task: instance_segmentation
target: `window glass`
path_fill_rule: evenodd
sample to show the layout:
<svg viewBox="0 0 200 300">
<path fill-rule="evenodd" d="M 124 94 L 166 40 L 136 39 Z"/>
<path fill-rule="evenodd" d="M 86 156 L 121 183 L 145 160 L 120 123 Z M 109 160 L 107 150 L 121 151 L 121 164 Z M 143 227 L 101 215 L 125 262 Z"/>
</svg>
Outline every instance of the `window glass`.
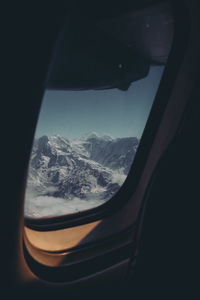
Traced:
<svg viewBox="0 0 200 300">
<path fill-rule="evenodd" d="M 43 99 L 37 126 L 30 160 L 25 197 L 25 217 L 37 218 L 64 215 L 82 211 L 99 206 L 113 197 L 123 184 L 129 172 L 151 109 L 164 67 L 160 66 L 152 66 L 147 77 L 132 83 L 127 91 L 122 91 L 118 89 L 79 91 L 46 90 Z"/>
</svg>

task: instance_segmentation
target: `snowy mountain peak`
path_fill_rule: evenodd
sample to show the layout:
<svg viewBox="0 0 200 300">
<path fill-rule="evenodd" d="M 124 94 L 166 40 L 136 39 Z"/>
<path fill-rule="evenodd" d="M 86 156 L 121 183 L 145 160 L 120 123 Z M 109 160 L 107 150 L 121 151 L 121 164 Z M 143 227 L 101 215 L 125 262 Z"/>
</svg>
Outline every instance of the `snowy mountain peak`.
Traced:
<svg viewBox="0 0 200 300">
<path fill-rule="evenodd" d="M 94 131 L 90 132 L 84 135 L 80 140 L 89 140 L 93 139 L 108 140 L 113 140 L 114 138 L 110 135 L 109 135 L 102 133 L 103 134 L 99 133 L 98 133 Z"/>
<path fill-rule="evenodd" d="M 100 138 L 100 134 L 99 134 L 96 132 L 93 132 L 89 133 L 86 137 L 86 139 L 99 138 Z"/>
<path fill-rule="evenodd" d="M 35 141 L 33 146 L 28 177 L 27 194 L 28 201 L 33 201 L 33 190 L 36 198 L 41 197 L 51 197 L 51 199 L 64 199 L 64 201 L 71 201 L 75 199 L 79 201 L 86 200 L 90 203 L 99 203 L 109 200 L 120 188 L 126 178 L 132 164 L 137 148 L 139 142 L 137 138 L 120 138 L 114 139 L 106 135 L 100 136 L 93 132 L 85 139 L 70 141 L 63 137 L 58 135 L 50 137 L 44 135 Z M 31 206 L 28 206 L 30 210 L 26 210 L 26 215 L 32 216 Z"/>
</svg>

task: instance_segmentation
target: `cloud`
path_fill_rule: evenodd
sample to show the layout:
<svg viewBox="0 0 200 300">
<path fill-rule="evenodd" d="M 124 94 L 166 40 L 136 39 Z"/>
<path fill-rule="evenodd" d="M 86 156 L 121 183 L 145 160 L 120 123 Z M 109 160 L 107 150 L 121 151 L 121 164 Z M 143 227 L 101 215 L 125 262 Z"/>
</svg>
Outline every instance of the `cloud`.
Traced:
<svg viewBox="0 0 200 300">
<path fill-rule="evenodd" d="M 26 198 L 25 207 L 25 216 L 33 218 L 50 217 L 55 216 L 59 216 L 78 212 L 86 210 L 92 208 L 96 207 L 104 203 L 104 201 L 100 200 L 89 200 L 77 198 L 73 198 L 72 200 L 67 200 L 62 198 L 58 198 L 51 196 L 42 196 L 32 197 L 29 193 L 29 197 Z"/>
<path fill-rule="evenodd" d="M 122 172 L 124 171 L 119 169 L 117 172 L 113 172 L 112 177 L 112 183 L 118 183 L 120 187 L 122 184 L 123 184 L 127 176 Z"/>
</svg>

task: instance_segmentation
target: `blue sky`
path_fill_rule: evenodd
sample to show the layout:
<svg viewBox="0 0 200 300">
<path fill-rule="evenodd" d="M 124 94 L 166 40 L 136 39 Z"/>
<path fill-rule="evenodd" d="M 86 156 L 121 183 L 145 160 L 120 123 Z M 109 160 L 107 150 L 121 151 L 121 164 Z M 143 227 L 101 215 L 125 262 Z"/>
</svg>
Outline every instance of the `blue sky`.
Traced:
<svg viewBox="0 0 200 300">
<path fill-rule="evenodd" d="M 36 138 L 45 135 L 51 136 L 58 134 L 72 140 L 94 131 L 101 134 L 109 134 L 114 137 L 125 137 L 136 136 L 140 138 L 144 129 L 154 99 L 156 94 L 163 71 L 163 67 L 157 66 L 151 68 L 147 77 L 141 80 L 132 83 L 127 92 L 116 89 L 95 91 L 58 91 L 46 90 L 43 98 L 36 131 Z"/>
</svg>

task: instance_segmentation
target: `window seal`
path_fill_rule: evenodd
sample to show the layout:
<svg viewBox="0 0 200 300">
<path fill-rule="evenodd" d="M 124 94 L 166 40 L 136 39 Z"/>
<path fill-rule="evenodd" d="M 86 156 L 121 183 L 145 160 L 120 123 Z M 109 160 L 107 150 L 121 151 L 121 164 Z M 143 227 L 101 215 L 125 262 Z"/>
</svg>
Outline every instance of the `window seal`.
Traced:
<svg viewBox="0 0 200 300">
<path fill-rule="evenodd" d="M 40 278 L 49 282 L 60 282 L 58 283 L 67 282 L 72 282 L 81 278 L 89 276 L 93 274 L 104 270 L 129 258 L 132 251 L 133 243 L 129 243 L 123 246 L 118 248 L 85 260 L 67 265 L 60 265 L 56 267 L 48 266 L 44 265 L 37 261 L 30 255 L 28 250 L 26 247 L 25 243 L 23 243 L 23 248 L 26 261 L 31 270 Z"/>
</svg>

